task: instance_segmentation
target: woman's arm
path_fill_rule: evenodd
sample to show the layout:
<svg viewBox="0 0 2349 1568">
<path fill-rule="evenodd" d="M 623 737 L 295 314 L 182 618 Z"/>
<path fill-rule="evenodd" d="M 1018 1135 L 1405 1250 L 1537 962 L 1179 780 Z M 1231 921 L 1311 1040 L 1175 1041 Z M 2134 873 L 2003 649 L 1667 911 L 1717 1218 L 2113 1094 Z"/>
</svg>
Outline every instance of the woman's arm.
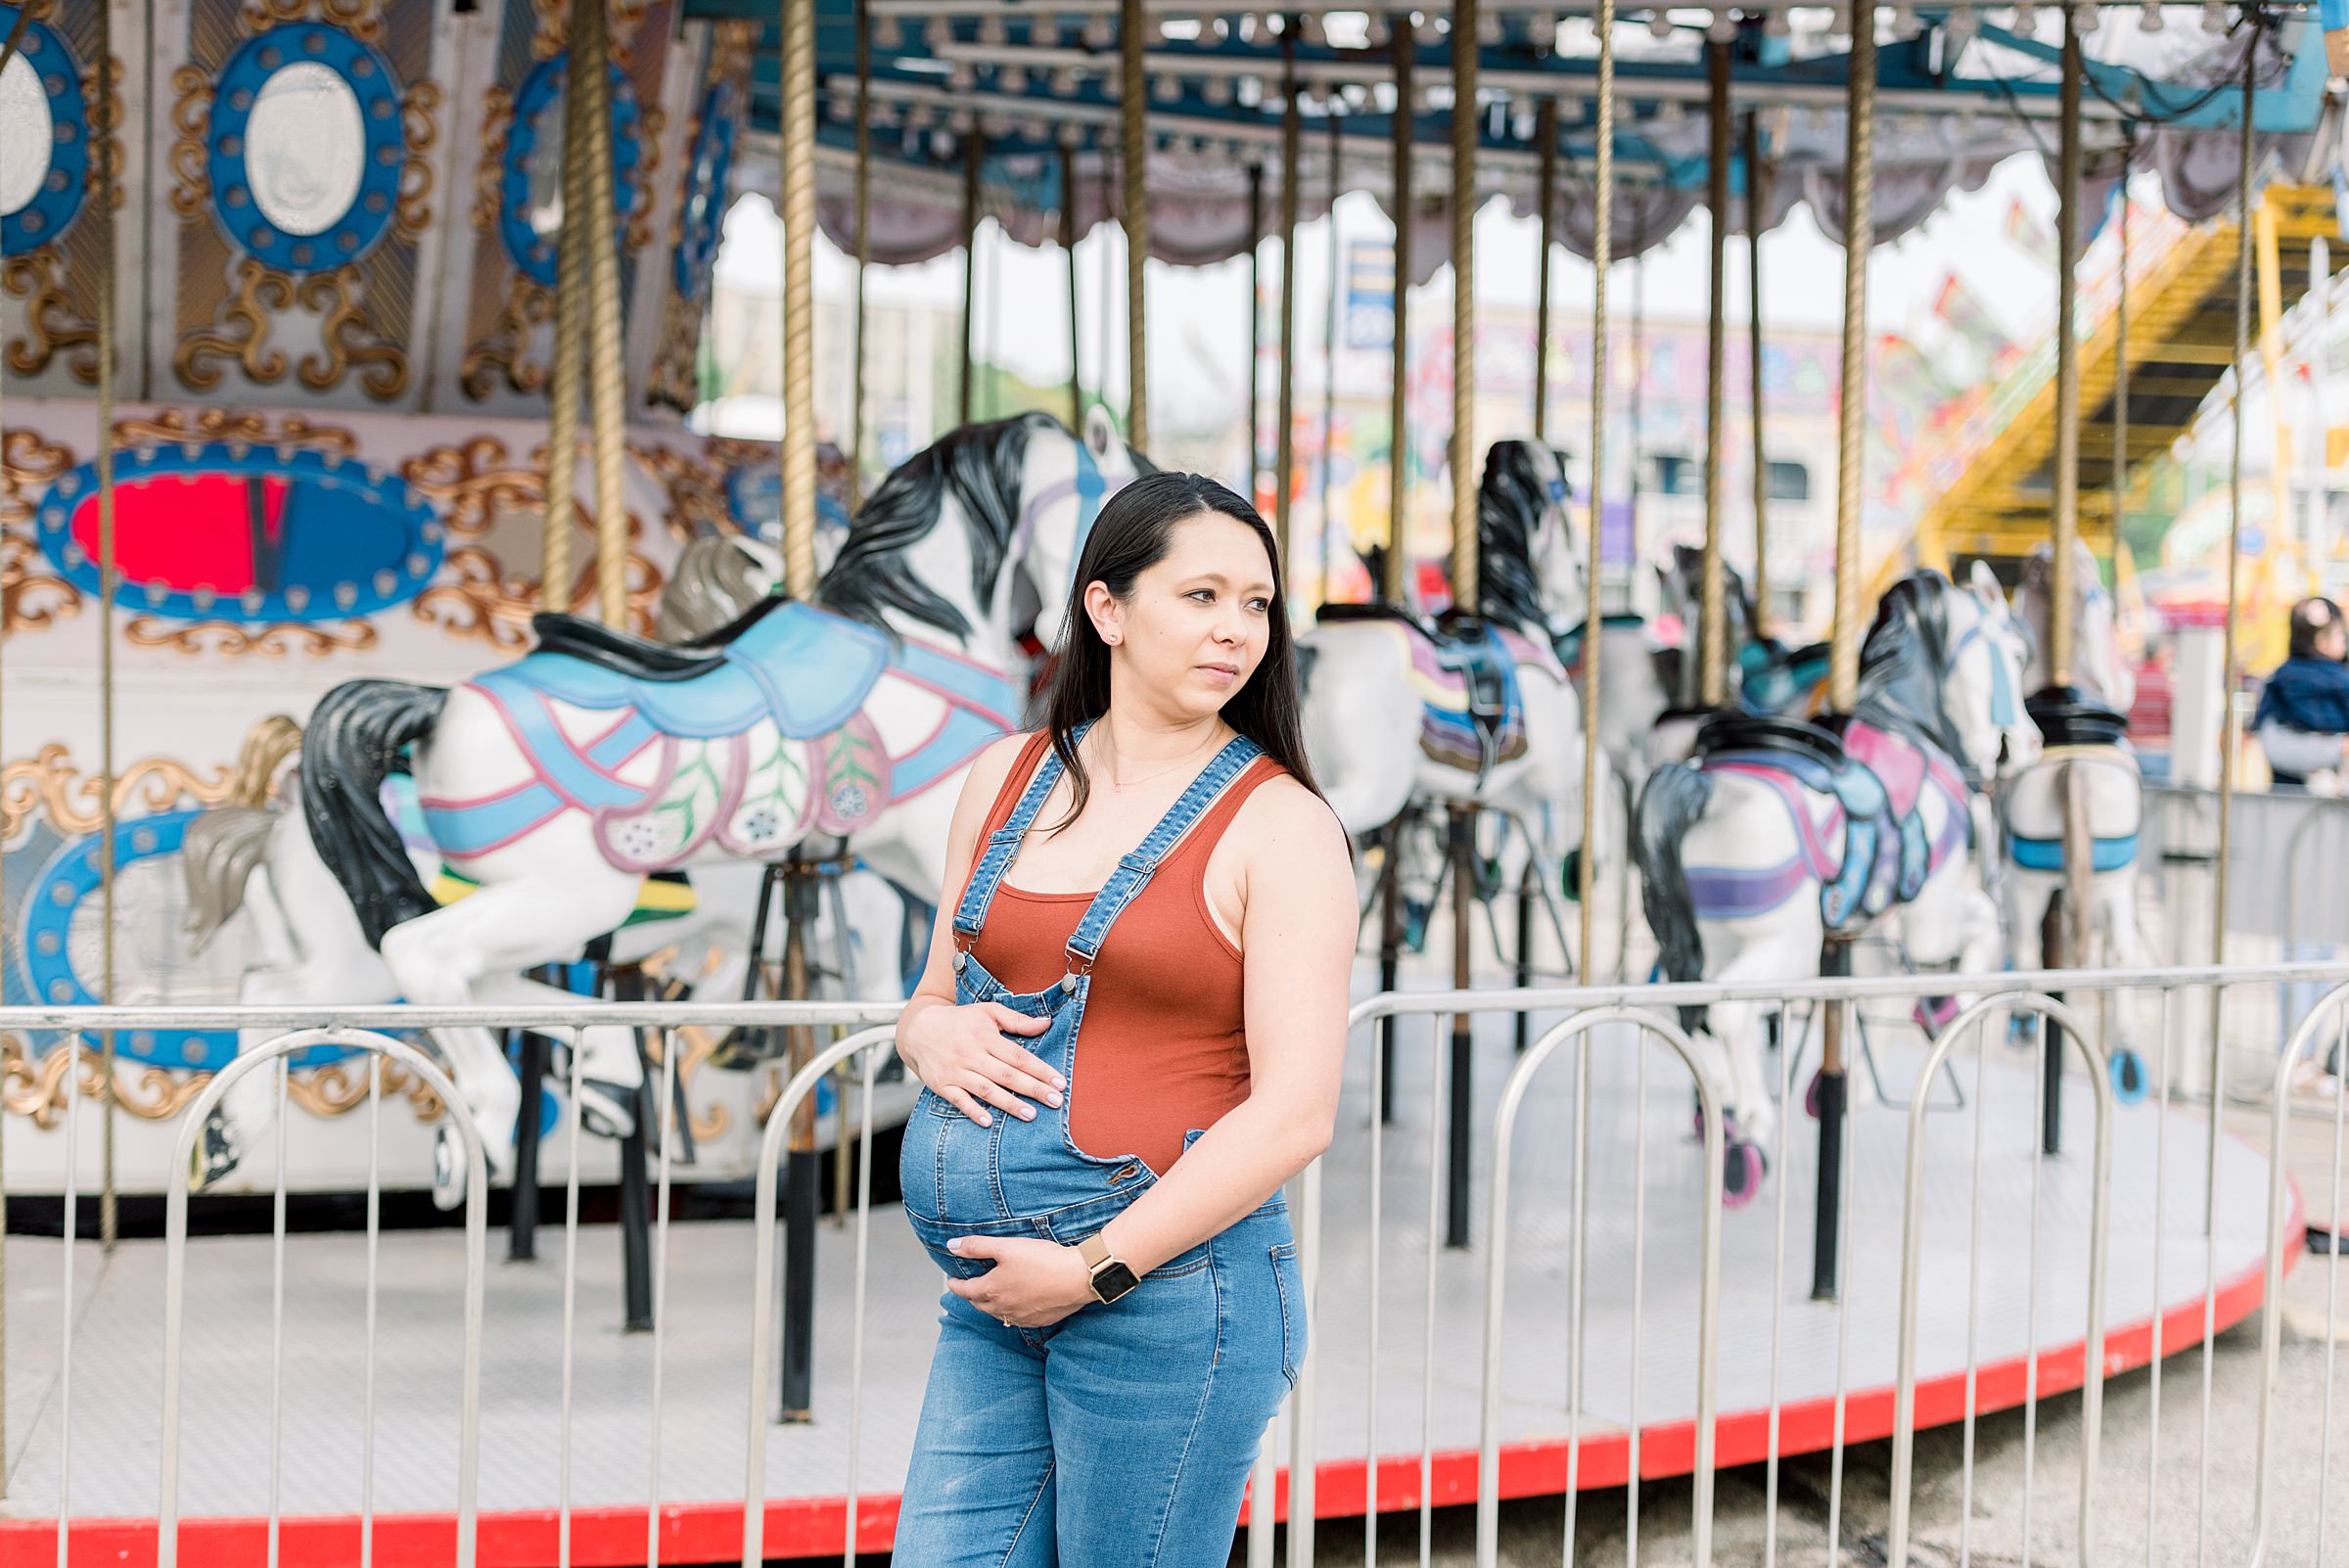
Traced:
<svg viewBox="0 0 2349 1568">
<path fill-rule="evenodd" d="M 972 867 L 988 811 L 1024 744 L 1025 736 L 1012 735 L 990 746 L 971 765 L 952 818 L 940 901 L 923 975 L 898 1020 L 896 1048 L 918 1080 L 983 1127 L 992 1124 L 988 1104 L 1029 1121 L 1036 1117 L 1032 1099 L 1056 1104 L 1065 1085 L 1056 1073 L 1005 1033 L 1031 1037 L 1048 1028 L 1048 1020 L 1030 1017 L 992 1003 L 958 1008 L 955 1003 L 953 912 Z"/>
<path fill-rule="evenodd" d="M 1252 1080 L 1249 1098 L 1205 1131 L 1175 1167 L 1107 1226 L 1109 1250 L 1143 1274 L 1244 1218 L 1320 1154 L 1332 1136 L 1341 1082 L 1358 917 L 1351 853 L 1345 834 L 1324 801 L 1284 777 L 1258 788 L 1231 826 L 1244 846 L 1241 940 L 1244 969 L 1244 1012 Z"/>
</svg>

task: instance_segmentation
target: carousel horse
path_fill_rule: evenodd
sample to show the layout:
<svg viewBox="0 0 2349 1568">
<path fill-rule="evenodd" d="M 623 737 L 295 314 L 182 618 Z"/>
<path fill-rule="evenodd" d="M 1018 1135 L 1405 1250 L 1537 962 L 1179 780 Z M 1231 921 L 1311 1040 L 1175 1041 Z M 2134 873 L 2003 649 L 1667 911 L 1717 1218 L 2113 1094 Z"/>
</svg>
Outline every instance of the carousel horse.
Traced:
<svg viewBox="0 0 2349 1568">
<path fill-rule="evenodd" d="M 2046 743 L 2038 759 L 2005 781 L 1999 798 L 2004 844 L 2004 898 L 2007 931 L 2018 964 L 2038 964 L 2050 950 L 2043 940 L 2052 905 L 2074 924 L 2075 940 L 2065 945 L 2079 967 L 2135 966 L 2145 958 L 2136 917 L 2137 852 L 2142 819 L 2142 786 L 2136 755 L 2127 738 L 2127 714 L 2136 686 L 2120 648 L 2114 602 L 2086 544 L 2075 544 L 2071 687 L 2051 688 L 2052 550 L 2042 544 L 2024 562 L 2017 610 L 2035 640 L 2026 679 L 2027 708 Z M 2142 1095 L 2146 1081 L 2141 1055 L 2118 1043 L 2108 1054 L 2116 1090 L 2127 1100 Z M 2066 813 L 2090 850 L 2087 865 L 2065 868 Z"/>
<path fill-rule="evenodd" d="M 1726 713 L 1705 723 L 1692 760 L 1658 768 L 1639 801 L 1635 844 L 1647 919 L 1658 940 L 1668 980 L 1790 982 L 1818 975 L 1823 940 L 1853 936 L 1882 920 L 1895 925 L 1912 958 L 1980 970 L 1996 960 L 1999 916 L 1978 876 L 1972 796 L 2004 757 L 2026 764 L 2040 744 L 2017 700 L 2025 640 L 1995 581 L 1958 588 L 1929 569 L 1900 581 L 1885 595 L 1865 644 L 1856 711 L 1838 731 L 1798 719 Z M 1682 1010 L 1727 1119 L 1726 1201 L 1739 1207 L 1759 1190 L 1777 1115 L 1762 1068 L 1767 1004 L 1742 1002 Z"/>
<path fill-rule="evenodd" d="M 1506 439 L 1490 448 L 1478 502 L 1483 613 L 1478 619 L 1451 615 L 1429 623 L 1400 606 L 1324 605 L 1315 627 L 1300 638 L 1305 737 L 1317 778 L 1345 828 L 1358 844 L 1395 821 L 1413 801 L 1476 806 L 1514 821 L 1532 846 L 1543 887 L 1556 889 L 1580 818 L 1581 713 L 1569 678 L 1550 648 L 1555 626 L 1580 619 L 1588 603 L 1567 515 L 1563 459 L 1553 448 Z"/>
<path fill-rule="evenodd" d="M 690 865 L 779 861 L 806 845 L 844 847 L 900 887 L 938 889 L 959 782 L 977 754 L 1022 719 L 1023 631 L 1055 640 L 1063 628 L 1037 624 L 1038 606 L 1064 602 L 1082 541 L 1104 499 L 1142 467 L 1096 409 L 1081 438 L 1040 413 L 957 430 L 894 472 L 864 504 L 811 604 L 769 595 L 698 644 L 671 647 L 565 615 L 536 617 L 537 650 L 450 690 L 384 679 L 347 682 L 323 697 L 302 733 L 298 795 L 309 841 L 402 998 L 427 1005 L 573 999 L 521 977 L 626 925 L 649 877 Z M 495 1175 L 509 1171 L 519 1085 L 489 1030 L 434 1031 Z M 642 1072 L 631 1032 L 616 1027 L 581 1031 L 581 1113 L 599 1132 L 621 1134 Z M 463 899 L 435 899 L 384 797 L 388 778 L 412 774 L 424 830 L 441 863 L 473 884 Z M 271 1110 L 262 1074 L 258 1092 L 224 1106 L 201 1152 L 207 1180 L 230 1170 Z M 444 1130 L 437 1142 L 434 1197 L 451 1205 L 464 1191 L 463 1141 Z"/>
</svg>

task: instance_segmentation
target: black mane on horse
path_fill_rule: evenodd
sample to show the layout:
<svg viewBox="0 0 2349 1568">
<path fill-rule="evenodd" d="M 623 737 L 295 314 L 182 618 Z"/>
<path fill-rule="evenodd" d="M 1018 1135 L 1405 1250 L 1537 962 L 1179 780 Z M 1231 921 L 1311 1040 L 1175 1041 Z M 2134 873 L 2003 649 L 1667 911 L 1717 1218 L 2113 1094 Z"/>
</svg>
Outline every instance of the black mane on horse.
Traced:
<svg viewBox="0 0 2349 1568">
<path fill-rule="evenodd" d="M 1897 581 L 1884 595 L 1863 647 L 1855 713 L 1871 724 L 1937 747 L 1961 768 L 1970 767 L 1963 747 L 1944 702 L 1944 682 L 1951 656 L 1948 599 L 1954 587 L 1940 572 L 1927 567 Z"/>
<path fill-rule="evenodd" d="M 1496 442 L 1489 450 L 1478 498 L 1482 614 L 1496 623 L 1513 626 L 1546 645 L 1549 633 L 1540 578 L 1532 559 L 1533 536 L 1550 501 L 1546 483 L 1534 462 L 1538 447 L 1531 442 L 1511 439 Z M 1563 471 L 1563 455 L 1555 455 L 1559 470 Z"/>
<path fill-rule="evenodd" d="M 1050 414 L 1035 412 L 956 429 L 893 471 L 857 512 L 835 560 L 817 587 L 817 602 L 842 614 L 885 627 L 885 613 L 892 610 L 958 638 L 967 638 L 974 628 L 956 607 L 924 584 L 908 566 L 906 554 L 935 529 L 950 496 L 967 521 L 972 558 L 972 596 L 981 605 L 990 600 L 1019 521 L 1027 444 L 1041 430 L 1068 436 L 1066 428 Z"/>
</svg>

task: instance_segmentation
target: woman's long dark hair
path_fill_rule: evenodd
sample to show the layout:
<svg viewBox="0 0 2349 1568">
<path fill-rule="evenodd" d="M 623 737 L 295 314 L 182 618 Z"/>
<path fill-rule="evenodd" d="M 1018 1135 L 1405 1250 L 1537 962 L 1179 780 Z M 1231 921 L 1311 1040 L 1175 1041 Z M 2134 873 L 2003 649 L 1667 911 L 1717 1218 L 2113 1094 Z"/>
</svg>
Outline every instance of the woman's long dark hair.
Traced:
<svg viewBox="0 0 2349 1568">
<path fill-rule="evenodd" d="M 1264 657 L 1248 680 L 1222 707 L 1221 718 L 1308 788 L 1315 790 L 1303 740 L 1296 651 L 1289 624 L 1276 544 L 1270 528 L 1253 506 L 1226 485 L 1199 475 L 1165 470 L 1144 475 L 1116 492 L 1104 505 L 1085 541 L 1076 568 L 1059 660 L 1045 709 L 1052 747 L 1071 779 L 1073 804 L 1057 827 L 1079 817 L 1089 798 L 1089 779 L 1076 748 L 1077 727 L 1103 715 L 1110 706 L 1110 652 L 1083 606 L 1085 589 L 1098 580 L 1122 601 L 1130 595 L 1137 577 L 1168 555 L 1176 526 L 1207 513 L 1219 513 L 1247 525 L 1263 542 L 1274 585 L 1267 614 L 1269 636 Z"/>
</svg>

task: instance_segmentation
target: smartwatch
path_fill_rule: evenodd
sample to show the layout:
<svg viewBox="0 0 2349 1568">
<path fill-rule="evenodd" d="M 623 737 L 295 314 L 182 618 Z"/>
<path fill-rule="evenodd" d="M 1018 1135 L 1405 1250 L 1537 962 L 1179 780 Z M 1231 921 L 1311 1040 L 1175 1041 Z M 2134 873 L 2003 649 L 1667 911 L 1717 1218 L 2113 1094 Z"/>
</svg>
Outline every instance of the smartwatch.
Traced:
<svg viewBox="0 0 2349 1568">
<path fill-rule="evenodd" d="M 1091 1288 L 1097 1300 L 1105 1304 L 1113 1303 L 1138 1285 L 1138 1277 L 1125 1261 L 1111 1255 L 1104 1234 L 1097 1232 L 1078 1244 L 1077 1251 L 1089 1271 Z"/>
</svg>

